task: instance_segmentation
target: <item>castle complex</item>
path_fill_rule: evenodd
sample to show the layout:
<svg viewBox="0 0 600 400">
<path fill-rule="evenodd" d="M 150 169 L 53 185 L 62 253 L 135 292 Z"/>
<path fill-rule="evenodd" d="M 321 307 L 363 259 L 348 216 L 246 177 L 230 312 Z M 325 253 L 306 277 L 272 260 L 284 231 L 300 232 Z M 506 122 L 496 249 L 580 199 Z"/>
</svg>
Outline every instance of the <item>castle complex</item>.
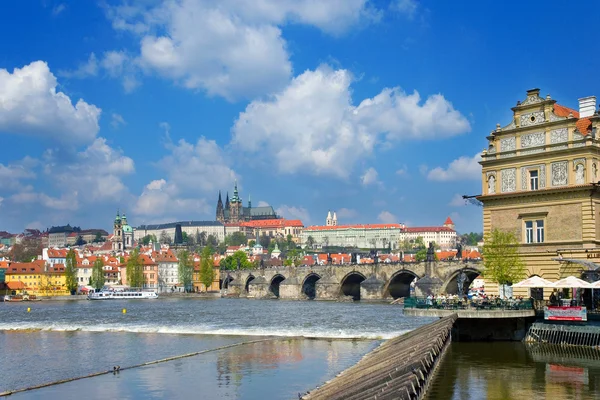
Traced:
<svg viewBox="0 0 600 400">
<path fill-rule="evenodd" d="M 487 138 L 489 145 L 482 155 L 482 195 L 477 198 L 483 203 L 483 234 L 489 234 L 494 228 L 516 232 L 521 242 L 520 251 L 527 268 L 528 276 L 538 275 L 551 280 L 556 280 L 577 270 L 580 274 L 593 273 L 600 263 L 600 219 L 597 211 L 600 205 L 599 175 L 600 157 L 600 142 L 598 136 L 600 118 L 596 110 L 596 97 L 579 98 L 579 111 L 559 104 L 549 96 L 541 97 L 539 89 L 528 90 L 525 100 L 512 107 L 513 117 L 509 124 L 503 127 L 498 125 Z"/>
<path fill-rule="evenodd" d="M 274 219 L 278 218 L 272 206 L 266 206 L 252 207 L 250 198 L 249 198 L 247 207 L 244 207 L 237 188 L 237 181 L 234 187 L 233 195 L 230 200 L 228 192 L 225 203 L 223 205 L 221 194 L 220 190 L 219 193 L 216 209 L 216 220 L 224 224 L 235 224 L 255 220 Z"/>
</svg>

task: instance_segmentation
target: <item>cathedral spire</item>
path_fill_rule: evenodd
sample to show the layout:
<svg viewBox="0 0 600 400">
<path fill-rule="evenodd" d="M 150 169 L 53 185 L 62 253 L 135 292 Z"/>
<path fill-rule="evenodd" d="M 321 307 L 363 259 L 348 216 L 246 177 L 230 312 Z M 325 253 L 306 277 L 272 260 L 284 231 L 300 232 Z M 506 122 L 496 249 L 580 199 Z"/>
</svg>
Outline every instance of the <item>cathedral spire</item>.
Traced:
<svg viewBox="0 0 600 400">
<path fill-rule="evenodd" d="M 253 207 L 251 205 L 251 197 L 249 193 L 248 202 L 248 208 L 249 208 Z"/>
<path fill-rule="evenodd" d="M 230 202 L 228 192 L 227 192 L 225 205 L 225 209 L 228 210 L 230 209 Z"/>
</svg>

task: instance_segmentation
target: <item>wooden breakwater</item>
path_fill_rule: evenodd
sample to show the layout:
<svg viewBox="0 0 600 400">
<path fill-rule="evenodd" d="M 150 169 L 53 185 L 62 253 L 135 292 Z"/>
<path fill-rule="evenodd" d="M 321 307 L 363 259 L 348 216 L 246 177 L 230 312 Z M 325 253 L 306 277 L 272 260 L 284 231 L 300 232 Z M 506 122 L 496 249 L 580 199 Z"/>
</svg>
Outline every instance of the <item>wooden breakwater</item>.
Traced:
<svg viewBox="0 0 600 400">
<path fill-rule="evenodd" d="M 583 346 L 600 348 L 600 326 L 594 325 L 574 325 L 558 324 L 542 323 L 536 322 L 530 326 L 525 339 L 526 342 L 532 342 L 564 345 Z"/>
<path fill-rule="evenodd" d="M 451 330 L 458 316 L 454 314 L 387 341 L 365 356 L 357 363 L 320 387 L 304 395 L 301 399 L 310 400 L 329 400 L 342 399 L 346 400 L 373 399 L 383 400 L 388 399 L 419 399 L 423 397 L 438 365 L 451 341 Z"/>
</svg>

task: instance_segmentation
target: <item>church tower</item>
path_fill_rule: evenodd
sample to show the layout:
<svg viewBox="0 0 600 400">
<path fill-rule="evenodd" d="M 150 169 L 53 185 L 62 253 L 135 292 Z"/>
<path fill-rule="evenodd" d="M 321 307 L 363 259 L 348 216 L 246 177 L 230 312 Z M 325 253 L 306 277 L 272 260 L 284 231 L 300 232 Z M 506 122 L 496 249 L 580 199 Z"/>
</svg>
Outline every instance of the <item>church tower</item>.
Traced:
<svg viewBox="0 0 600 400">
<path fill-rule="evenodd" d="M 227 222 L 233 223 L 237 223 L 243 220 L 243 205 L 242 201 L 239 196 L 237 185 L 237 180 L 235 183 L 233 195 L 229 202 L 230 206 L 229 215 L 229 221 Z"/>
<path fill-rule="evenodd" d="M 115 252 L 119 252 L 123 251 L 124 246 L 123 235 L 123 229 L 122 220 L 118 211 L 114 221 L 113 227 L 112 250 Z"/>
<path fill-rule="evenodd" d="M 327 217 L 326 220 L 326 226 L 333 226 L 333 219 L 331 213 L 331 211 L 328 211 Z"/>
<path fill-rule="evenodd" d="M 225 219 L 224 212 L 223 204 L 221 195 L 221 191 L 219 191 L 218 202 L 217 201 L 216 214 L 216 221 L 223 223 Z"/>
<path fill-rule="evenodd" d="M 335 211 L 334 210 L 332 221 L 332 226 L 337 226 L 337 215 Z"/>
</svg>

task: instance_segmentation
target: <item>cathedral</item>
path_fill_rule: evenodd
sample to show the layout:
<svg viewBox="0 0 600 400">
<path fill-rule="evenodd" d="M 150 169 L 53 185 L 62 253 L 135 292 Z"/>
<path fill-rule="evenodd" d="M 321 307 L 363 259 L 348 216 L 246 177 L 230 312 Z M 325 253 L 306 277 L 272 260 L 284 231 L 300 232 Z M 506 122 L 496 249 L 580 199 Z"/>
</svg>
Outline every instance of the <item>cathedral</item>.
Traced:
<svg viewBox="0 0 600 400">
<path fill-rule="evenodd" d="M 133 228 L 128 224 L 126 216 L 124 212 L 121 216 L 118 211 L 113 226 L 112 249 L 115 252 L 119 252 L 124 250 L 133 246 Z"/>
<path fill-rule="evenodd" d="M 252 207 L 250 197 L 248 200 L 248 206 L 244 207 L 237 188 L 237 183 L 236 181 L 234 188 L 233 194 L 230 200 L 228 192 L 224 205 L 223 203 L 220 190 L 219 192 L 216 210 L 216 220 L 222 223 L 237 223 L 255 220 L 271 219 L 275 219 L 279 218 L 276 214 L 272 206 L 268 206 Z"/>
</svg>

